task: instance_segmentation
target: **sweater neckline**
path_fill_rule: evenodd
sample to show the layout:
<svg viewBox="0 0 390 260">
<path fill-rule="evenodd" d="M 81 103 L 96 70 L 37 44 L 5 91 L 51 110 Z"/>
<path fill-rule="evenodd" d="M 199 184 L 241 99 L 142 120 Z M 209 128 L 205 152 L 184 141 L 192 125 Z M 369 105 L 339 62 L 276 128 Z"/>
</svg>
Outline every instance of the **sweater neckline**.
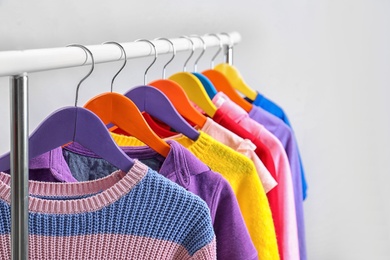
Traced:
<svg viewBox="0 0 390 260">
<path fill-rule="evenodd" d="M 74 183 L 59 183 L 49 182 L 29 181 L 29 193 L 36 196 L 43 196 L 49 199 L 38 198 L 33 196 L 29 196 L 29 212 L 52 214 L 73 214 L 90 212 L 99 210 L 113 203 L 131 191 L 133 187 L 139 183 L 145 176 L 149 168 L 136 159 L 134 164 L 128 173 L 119 170 L 103 178 L 90 181 Z M 0 172 L 0 199 L 10 204 L 11 190 L 10 185 L 10 175 Z M 50 197 L 56 198 L 60 197 L 71 198 L 66 200 L 51 199 Z M 83 198 L 71 199 L 78 196 L 89 196 Z"/>
</svg>

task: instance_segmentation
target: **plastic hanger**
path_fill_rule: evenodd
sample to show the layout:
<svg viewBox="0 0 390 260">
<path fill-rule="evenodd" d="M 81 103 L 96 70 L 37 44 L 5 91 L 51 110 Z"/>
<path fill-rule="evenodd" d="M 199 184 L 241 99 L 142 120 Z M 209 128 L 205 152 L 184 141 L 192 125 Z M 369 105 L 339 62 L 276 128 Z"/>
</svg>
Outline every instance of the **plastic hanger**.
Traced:
<svg viewBox="0 0 390 260">
<path fill-rule="evenodd" d="M 80 85 L 92 72 L 94 68 L 94 59 L 90 50 L 81 45 L 74 44 L 69 46 L 82 48 L 85 51 L 88 59 L 87 51 L 90 55 L 92 60 L 92 66 L 89 72 L 78 84 L 76 92 L 75 106 L 62 108 L 54 112 L 43 121 L 31 135 L 29 139 L 29 158 L 31 159 L 56 148 L 72 142 L 76 142 L 88 149 L 115 166 L 124 172 L 128 172 L 135 162 L 130 158 L 116 145 L 103 122 L 94 114 L 90 111 L 81 107 L 77 107 L 78 95 Z M 0 171 L 5 171 L 10 169 L 10 155 L 6 154 L 0 158 Z"/>
<path fill-rule="evenodd" d="M 257 92 L 249 87 L 245 82 L 243 78 L 239 72 L 237 68 L 236 68 L 231 64 L 225 63 L 221 63 L 214 67 L 214 69 L 220 72 L 225 75 L 227 79 L 228 79 L 233 87 L 247 97 L 252 100 L 255 100 L 256 96 L 257 96 Z M 232 48 L 233 46 L 231 42 L 228 47 L 228 48 Z M 222 33 L 226 35 L 230 38 L 230 35 L 226 33 Z"/>
<path fill-rule="evenodd" d="M 191 42 L 192 46 L 192 50 L 191 54 L 185 63 L 183 68 L 183 72 L 176 73 L 168 78 L 176 82 L 181 86 L 188 96 L 190 100 L 202 109 L 208 116 L 213 117 L 217 109 L 210 99 L 203 86 L 202 82 L 194 75 L 192 73 L 186 72 L 186 66 L 188 62 L 192 56 L 194 52 L 194 45 L 192 40 L 189 37 L 183 36 L 182 37 L 187 39 Z"/>
<path fill-rule="evenodd" d="M 252 104 L 251 104 L 240 96 L 231 84 L 227 77 L 219 71 L 211 69 L 209 70 L 203 71 L 202 74 L 208 78 L 214 85 L 217 90 L 222 92 L 228 96 L 231 100 L 241 107 L 247 112 L 249 112 L 252 108 Z M 214 61 L 214 60 L 219 53 L 222 49 L 222 42 L 220 38 L 217 34 L 209 34 L 218 38 L 219 42 L 220 42 L 220 46 L 217 52 L 213 57 L 211 61 L 211 68 L 213 67 Z"/>
<path fill-rule="evenodd" d="M 154 133 L 154 132 L 150 127 L 135 104 L 128 98 L 118 93 L 113 92 L 113 84 L 115 79 L 125 66 L 127 62 L 127 57 L 123 46 L 115 42 L 107 42 L 103 44 L 115 44 L 120 48 L 124 55 L 124 62 L 121 68 L 114 76 L 111 82 L 111 92 L 107 92 L 99 95 L 89 100 L 83 107 L 93 112 L 107 125 L 112 124 L 119 128 L 127 134 L 135 137 L 144 143 L 163 156 L 166 157 L 170 151 L 170 147 L 167 143 Z"/>
<path fill-rule="evenodd" d="M 192 105 L 187 95 L 184 91 L 180 85 L 173 81 L 166 78 L 166 68 L 169 63 L 175 58 L 176 54 L 175 46 L 169 39 L 165 38 L 158 38 L 154 40 L 164 40 L 168 42 L 172 45 L 173 53 L 172 58 L 164 65 L 163 70 L 162 79 L 156 80 L 149 83 L 149 85 L 154 87 L 158 89 L 164 93 L 169 99 L 180 114 L 187 120 L 201 127 L 205 125 L 207 118 L 196 109 Z"/>
<path fill-rule="evenodd" d="M 158 119 L 177 131 L 183 134 L 192 140 L 197 140 L 199 136 L 199 132 L 186 122 L 176 110 L 172 104 L 166 96 L 159 90 L 153 87 L 144 85 L 132 89 L 125 93 L 125 96 L 132 100 L 137 106 L 140 111 L 145 112 Z M 142 39 L 137 41 L 143 41 L 147 42 L 153 46 L 155 53 L 155 58 L 151 65 L 147 68 L 144 74 L 144 84 L 146 84 L 147 78 L 147 73 L 150 68 L 155 62 L 157 58 L 157 51 L 155 45 L 151 41 Z"/>
<path fill-rule="evenodd" d="M 199 39 L 202 43 L 203 47 L 203 49 L 198 58 L 195 60 L 194 65 L 194 71 L 192 74 L 196 76 L 201 82 L 208 95 L 210 99 L 213 99 L 214 97 L 217 93 L 217 91 L 215 87 L 211 81 L 205 76 L 204 75 L 197 72 L 197 66 L 198 62 L 205 52 L 206 50 L 206 46 L 204 41 L 203 38 L 197 35 L 193 35 L 190 37 L 195 37 Z"/>
</svg>

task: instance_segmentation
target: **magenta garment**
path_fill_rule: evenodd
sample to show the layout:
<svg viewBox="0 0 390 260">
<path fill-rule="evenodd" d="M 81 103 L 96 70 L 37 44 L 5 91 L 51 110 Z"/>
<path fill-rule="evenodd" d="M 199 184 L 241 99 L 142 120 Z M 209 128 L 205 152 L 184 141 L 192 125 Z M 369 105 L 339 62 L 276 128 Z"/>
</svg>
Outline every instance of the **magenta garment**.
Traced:
<svg viewBox="0 0 390 260">
<path fill-rule="evenodd" d="M 260 107 L 253 106 L 251 111 L 249 113 L 249 117 L 261 124 L 281 141 L 288 157 L 292 175 L 295 198 L 295 204 L 297 217 L 298 237 L 300 249 L 300 254 L 301 260 L 307 260 L 306 253 L 305 230 L 304 220 L 303 201 L 302 174 L 299 154 L 298 147 L 293 134 L 291 128 L 284 123 L 283 121 Z"/>
<path fill-rule="evenodd" d="M 282 249 L 282 254 L 285 260 L 289 259 L 300 259 L 297 220 L 295 202 L 295 198 L 293 186 L 291 170 L 286 152 L 281 142 L 261 124 L 250 118 L 247 112 L 232 101 L 223 93 L 219 92 L 213 99 L 213 102 L 221 112 L 227 115 L 237 123 L 244 127 L 248 131 L 263 142 L 267 146 L 271 153 L 274 160 L 276 173 L 279 178 L 278 187 L 284 191 L 279 199 L 280 207 L 280 212 L 283 219 L 283 223 L 280 223 L 281 230 L 283 234 L 282 238 L 284 247 Z"/>
<path fill-rule="evenodd" d="M 209 208 L 217 243 L 217 255 L 218 259 L 257 259 L 257 252 L 252 242 L 240 211 L 237 200 L 228 182 L 218 173 L 211 171 L 209 167 L 204 164 L 185 148 L 175 141 L 169 140 L 168 142 L 171 147 L 169 154 L 165 159 L 160 155 L 147 146 L 137 147 L 121 147 L 125 153 L 132 158 L 137 159 L 167 178 L 183 187 L 198 196 L 205 201 Z M 107 162 L 101 164 L 102 160 L 94 154 L 77 144 L 72 144 L 63 149 L 68 153 L 67 160 L 73 162 L 71 169 L 72 173 L 77 175 L 79 170 L 98 166 L 102 171 L 105 163 L 109 174 L 113 169 Z M 92 176 L 81 177 L 83 179 L 96 179 Z M 60 159 L 58 163 L 64 163 Z"/>
</svg>

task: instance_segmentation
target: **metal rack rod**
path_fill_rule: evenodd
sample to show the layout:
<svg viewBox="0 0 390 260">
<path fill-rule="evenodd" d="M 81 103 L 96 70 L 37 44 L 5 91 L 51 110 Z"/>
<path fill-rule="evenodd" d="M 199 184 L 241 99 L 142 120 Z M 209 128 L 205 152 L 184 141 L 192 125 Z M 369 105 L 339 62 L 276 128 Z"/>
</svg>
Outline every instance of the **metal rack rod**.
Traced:
<svg viewBox="0 0 390 260">
<path fill-rule="evenodd" d="M 0 76 L 7 76 L 18 75 L 24 73 L 36 72 L 57 69 L 73 67 L 91 64 L 91 60 L 87 58 L 85 53 L 81 48 L 63 47 L 58 48 L 40 49 L 35 49 L 19 51 L 8 51 L 0 52 Z M 121 51 L 117 46 L 108 44 L 104 45 L 100 44 L 87 46 L 94 55 L 95 63 L 101 63 L 113 61 L 117 61 L 123 58 Z M 144 42 L 129 42 L 125 43 L 121 43 L 125 49 L 128 59 L 153 55 L 153 50 L 149 44 Z M 177 51 L 187 51 L 191 50 L 190 42 L 183 38 L 173 38 L 172 41 Z M 235 44 L 241 41 L 240 33 L 234 32 L 229 33 L 230 38 L 224 34 L 219 35 L 224 45 L 231 43 Z M 159 54 L 172 53 L 171 45 L 165 41 L 151 41 L 155 44 Z M 211 35 L 206 35 L 201 37 L 203 38 L 207 47 L 219 46 L 219 42 L 217 38 Z M 194 46 L 198 49 L 203 47 L 202 42 L 193 36 Z"/>
</svg>

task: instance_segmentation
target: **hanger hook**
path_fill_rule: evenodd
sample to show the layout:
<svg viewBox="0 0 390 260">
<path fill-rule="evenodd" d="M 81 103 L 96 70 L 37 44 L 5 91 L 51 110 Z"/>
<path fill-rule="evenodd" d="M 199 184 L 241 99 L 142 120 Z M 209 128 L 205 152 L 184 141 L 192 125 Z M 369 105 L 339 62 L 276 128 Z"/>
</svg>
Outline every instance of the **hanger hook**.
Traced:
<svg viewBox="0 0 390 260">
<path fill-rule="evenodd" d="M 232 58 L 233 54 L 233 47 L 234 45 L 230 35 L 228 33 L 224 32 L 223 32 L 219 34 L 225 35 L 227 36 L 229 40 L 229 44 L 227 46 L 228 48 L 226 53 L 225 54 L 226 59 L 225 59 L 227 63 L 231 65 L 233 64 L 233 59 L 232 61 L 233 57 Z"/>
<path fill-rule="evenodd" d="M 139 42 L 141 41 L 146 42 L 150 44 L 154 50 L 154 58 L 153 62 L 149 65 L 145 71 L 144 76 L 144 85 L 146 85 L 147 79 L 147 73 L 148 71 L 156 61 L 157 59 L 157 51 L 156 47 L 152 42 L 152 41 L 145 39 L 139 39 L 134 42 Z"/>
<path fill-rule="evenodd" d="M 121 50 L 121 55 L 119 59 L 119 61 L 122 57 L 123 54 L 124 58 L 124 62 L 120 69 L 119 70 L 114 76 L 112 79 L 111 84 L 111 92 L 113 92 L 113 85 L 114 81 L 119 74 L 124 68 L 126 66 L 127 60 L 127 55 L 125 50 L 123 46 L 117 42 L 112 41 L 108 41 L 101 44 L 114 44 L 118 46 Z"/>
<path fill-rule="evenodd" d="M 199 56 L 196 60 L 194 64 L 194 72 L 197 72 L 197 66 L 198 62 L 205 52 L 206 50 L 206 46 L 205 42 L 201 36 L 197 35 L 192 35 L 189 37 L 195 37 L 199 39 L 202 43 L 202 47 L 203 49 Z"/>
<path fill-rule="evenodd" d="M 92 53 L 86 46 L 79 44 L 70 44 L 65 47 L 77 47 L 82 48 L 85 52 L 86 56 L 86 60 L 85 60 L 84 64 L 87 62 L 88 58 L 88 52 L 91 57 L 92 63 L 92 64 L 91 68 L 87 75 L 82 78 L 78 84 L 76 89 L 75 106 L 76 108 L 77 106 L 79 90 L 80 87 L 82 82 L 87 78 L 90 76 L 94 69 L 95 63 L 95 61 Z"/>
<path fill-rule="evenodd" d="M 215 59 L 222 50 L 223 48 L 222 40 L 218 35 L 214 33 L 209 33 L 211 34 L 205 34 L 208 35 L 213 36 L 217 38 L 219 41 L 219 48 L 218 50 L 214 55 L 211 60 L 211 70 L 214 66 L 214 63 Z"/>
<path fill-rule="evenodd" d="M 185 62 L 183 67 L 183 71 L 185 72 L 187 71 L 186 68 L 188 62 L 191 58 L 193 55 L 195 51 L 194 43 L 192 39 L 190 37 L 186 36 L 182 36 L 179 38 L 184 38 L 188 40 L 189 42 L 190 40 L 192 50 L 190 55 Z"/>
<path fill-rule="evenodd" d="M 174 45 L 172 41 L 166 38 L 161 37 L 159 38 L 154 39 L 157 40 L 164 40 L 170 43 L 172 47 L 173 53 L 173 54 L 170 60 L 164 65 L 163 70 L 162 78 L 165 79 L 166 79 L 166 68 L 168 64 L 170 64 L 175 57 L 176 55 L 176 50 Z"/>
</svg>

